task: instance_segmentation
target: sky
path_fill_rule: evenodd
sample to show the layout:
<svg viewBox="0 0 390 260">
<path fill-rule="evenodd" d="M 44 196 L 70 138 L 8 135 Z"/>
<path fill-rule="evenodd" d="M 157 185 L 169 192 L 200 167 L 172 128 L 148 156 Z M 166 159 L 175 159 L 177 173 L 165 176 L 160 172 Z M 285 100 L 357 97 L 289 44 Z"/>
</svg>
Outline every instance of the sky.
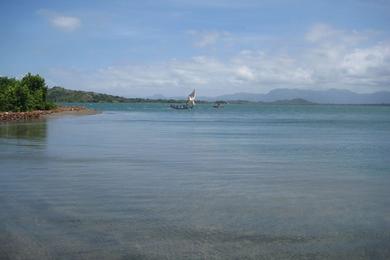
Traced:
<svg viewBox="0 0 390 260">
<path fill-rule="evenodd" d="M 141 0 L 84 1 L 68 0 L 60 1 L 38 0 L 34 1 L 0 0 L 0 75 L 19 78 L 28 72 L 42 75 L 49 86 L 61 86 L 72 89 L 88 90 L 130 97 L 148 97 L 161 94 L 165 96 L 186 96 L 194 87 L 200 96 L 215 96 L 239 92 L 266 93 L 274 88 L 327 89 L 334 88 L 366 93 L 385 90 L 390 91 L 390 0 L 325 0 L 321 1 L 307 0 L 242 0 L 238 1 L 218 0 Z"/>
</svg>

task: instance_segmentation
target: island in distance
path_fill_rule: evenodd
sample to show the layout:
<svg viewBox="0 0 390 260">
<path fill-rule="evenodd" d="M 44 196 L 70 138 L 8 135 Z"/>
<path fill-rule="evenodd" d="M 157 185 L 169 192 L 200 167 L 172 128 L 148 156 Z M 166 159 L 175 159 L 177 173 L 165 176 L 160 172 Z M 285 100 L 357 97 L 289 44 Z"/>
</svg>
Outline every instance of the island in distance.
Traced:
<svg viewBox="0 0 390 260">
<path fill-rule="evenodd" d="M 309 104 L 390 104 L 390 92 L 385 91 L 361 94 L 346 90 L 333 89 L 325 90 L 284 89 L 275 89 L 265 94 L 245 93 L 238 93 L 213 97 L 200 96 L 198 103 L 204 103 L 218 101 L 225 101 L 232 103 L 255 102 L 265 104 L 294 104 L 298 105 Z M 185 100 L 177 97 L 166 97 L 162 95 L 157 95 L 147 98 L 130 98 L 93 92 L 89 91 L 71 90 L 56 86 L 48 90 L 48 100 L 55 102 L 105 103 L 139 103 L 143 102 L 154 103 L 170 103 L 185 102 Z"/>
</svg>

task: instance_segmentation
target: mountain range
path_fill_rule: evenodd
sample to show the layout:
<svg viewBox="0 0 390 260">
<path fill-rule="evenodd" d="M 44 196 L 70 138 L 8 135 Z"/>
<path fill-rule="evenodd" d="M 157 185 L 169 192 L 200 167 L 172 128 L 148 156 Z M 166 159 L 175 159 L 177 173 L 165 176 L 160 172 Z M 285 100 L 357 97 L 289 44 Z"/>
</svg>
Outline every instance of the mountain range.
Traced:
<svg viewBox="0 0 390 260">
<path fill-rule="evenodd" d="M 322 90 L 287 89 L 275 89 L 265 94 L 244 93 L 246 92 L 210 97 L 199 97 L 200 100 L 206 100 L 210 101 L 219 100 L 224 100 L 228 101 L 237 100 L 243 100 L 255 102 L 273 102 L 281 100 L 303 99 L 313 103 L 326 104 L 390 104 L 390 92 L 385 91 L 370 93 L 357 93 L 347 90 L 334 89 Z"/>
<path fill-rule="evenodd" d="M 285 89 L 275 89 L 265 94 L 244 93 L 244 92 L 226 95 L 212 97 L 202 96 L 197 97 L 198 102 L 209 102 L 220 101 L 239 102 L 244 101 L 265 103 L 307 104 L 313 103 L 324 104 L 390 104 L 390 92 L 385 91 L 363 94 L 357 93 L 347 90 L 334 89 L 324 90 Z M 110 102 L 116 103 L 131 102 L 129 103 L 140 102 L 164 102 L 168 103 L 183 102 L 187 96 L 177 97 L 166 97 L 162 95 L 156 95 L 146 98 L 129 98 L 98 93 L 65 89 L 61 87 L 53 87 L 48 90 L 48 100 L 55 102 Z"/>
</svg>

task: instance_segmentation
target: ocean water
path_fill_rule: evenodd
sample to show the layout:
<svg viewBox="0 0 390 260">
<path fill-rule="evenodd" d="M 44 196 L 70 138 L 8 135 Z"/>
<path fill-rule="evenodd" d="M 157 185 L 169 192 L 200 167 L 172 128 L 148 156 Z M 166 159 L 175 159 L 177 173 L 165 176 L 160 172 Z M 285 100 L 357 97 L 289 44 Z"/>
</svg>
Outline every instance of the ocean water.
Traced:
<svg viewBox="0 0 390 260">
<path fill-rule="evenodd" d="M 0 124 L 0 259 L 283 259 L 390 259 L 390 106 L 338 106 L 326 105 L 284 106 L 247 104 L 227 105 L 222 109 L 215 109 L 208 105 L 200 105 L 191 111 L 173 111 L 165 104 L 88 104 L 103 112 L 97 115 L 81 116 L 66 116 L 37 121 Z"/>
</svg>

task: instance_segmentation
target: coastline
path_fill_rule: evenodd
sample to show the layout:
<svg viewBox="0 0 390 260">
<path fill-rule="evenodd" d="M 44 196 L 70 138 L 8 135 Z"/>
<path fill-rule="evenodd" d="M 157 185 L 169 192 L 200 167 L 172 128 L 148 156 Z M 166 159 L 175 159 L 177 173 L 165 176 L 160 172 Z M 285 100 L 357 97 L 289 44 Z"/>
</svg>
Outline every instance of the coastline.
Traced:
<svg viewBox="0 0 390 260">
<path fill-rule="evenodd" d="M 38 119 L 54 117 L 66 115 L 93 115 L 98 113 L 98 111 L 80 106 L 64 106 L 53 109 L 49 110 L 39 110 L 24 112 L 0 112 L 0 123 L 3 122 L 20 121 Z"/>
</svg>

